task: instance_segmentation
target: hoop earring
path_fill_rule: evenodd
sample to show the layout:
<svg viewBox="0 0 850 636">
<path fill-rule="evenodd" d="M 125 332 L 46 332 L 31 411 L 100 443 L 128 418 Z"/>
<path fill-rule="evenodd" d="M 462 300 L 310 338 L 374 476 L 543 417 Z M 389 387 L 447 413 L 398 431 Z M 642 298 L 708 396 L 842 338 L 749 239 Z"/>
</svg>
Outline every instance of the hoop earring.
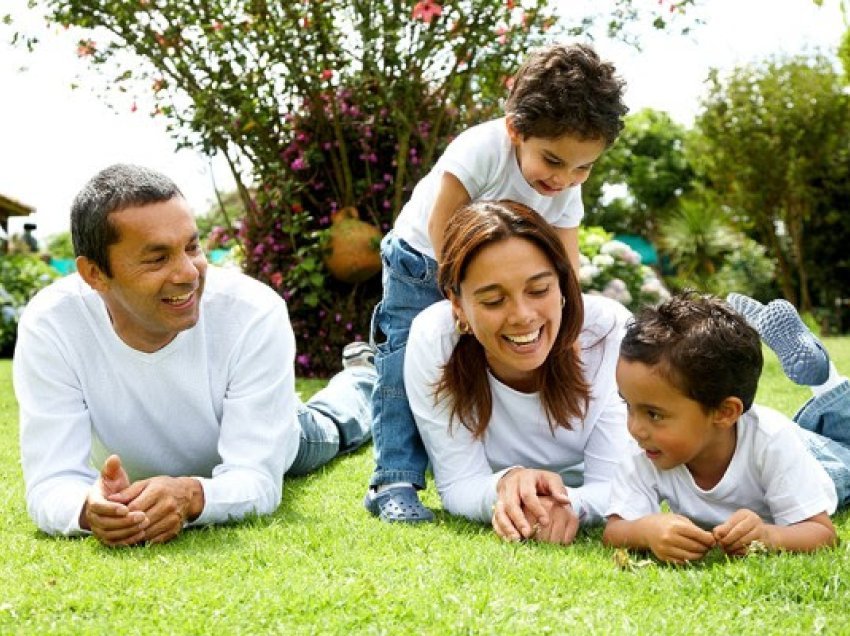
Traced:
<svg viewBox="0 0 850 636">
<path fill-rule="evenodd" d="M 470 333 L 470 329 L 468 323 L 463 323 L 458 317 L 455 321 L 455 326 L 458 333 L 462 335 L 466 335 Z"/>
<path fill-rule="evenodd" d="M 562 295 L 560 302 L 560 303 L 562 309 L 565 307 L 566 301 L 564 296 Z"/>
</svg>

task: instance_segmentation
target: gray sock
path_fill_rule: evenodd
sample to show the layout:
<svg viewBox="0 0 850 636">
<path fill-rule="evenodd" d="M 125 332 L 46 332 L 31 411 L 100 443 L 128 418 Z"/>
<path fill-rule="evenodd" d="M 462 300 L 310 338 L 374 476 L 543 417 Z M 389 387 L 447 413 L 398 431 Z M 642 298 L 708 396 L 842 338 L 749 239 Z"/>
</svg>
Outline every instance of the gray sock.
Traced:
<svg viewBox="0 0 850 636">
<path fill-rule="evenodd" d="M 755 323 L 759 316 L 765 308 L 763 304 L 756 300 L 744 295 L 736 293 L 731 293 L 727 296 L 726 300 L 732 307 L 736 311 L 744 317 L 748 323 L 755 328 Z"/>
<path fill-rule="evenodd" d="M 829 376 L 829 357 L 824 347 L 808 329 L 791 303 L 781 299 L 770 302 L 757 316 L 755 327 L 767 345 L 777 354 L 784 372 L 795 383 L 809 386 L 823 384 Z"/>
</svg>

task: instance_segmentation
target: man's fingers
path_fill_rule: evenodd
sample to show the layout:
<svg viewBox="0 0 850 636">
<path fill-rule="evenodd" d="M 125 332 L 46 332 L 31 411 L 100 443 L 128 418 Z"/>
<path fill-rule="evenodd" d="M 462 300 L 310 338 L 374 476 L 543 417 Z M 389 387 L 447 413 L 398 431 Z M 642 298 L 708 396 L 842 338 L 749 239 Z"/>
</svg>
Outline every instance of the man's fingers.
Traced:
<svg viewBox="0 0 850 636">
<path fill-rule="evenodd" d="M 140 481 L 132 484 L 128 487 L 118 492 L 111 494 L 106 498 L 110 501 L 119 502 L 124 504 L 128 504 L 130 509 L 137 510 L 145 510 L 144 506 L 140 506 L 134 502 L 144 491 L 146 487 L 146 481 Z"/>
<path fill-rule="evenodd" d="M 134 527 L 118 530 L 101 531 L 97 535 L 101 542 L 107 545 L 113 546 L 126 545 L 128 546 L 143 542 L 146 538 L 145 530 Z"/>
<path fill-rule="evenodd" d="M 122 464 L 119 455 L 112 455 L 107 458 L 101 471 L 102 477 L 107 480 L 114 480 L 121 477 Z"/>
<path fill-rule="evenodd" d="M 182 523 L 174 523 L 173 519 L 169 518 L 162 521 L 158 524 L 145 531 L 145 538 L 148 543 L 163 543 L 173 539 L 177 536 L 182 528 Z"/>
<path fill-rule="evenodd" d="M 92 528 L 96 528 L 107 531 L 128 528 L 135 528 L 142 529 L 149 524 L 147 517 L 144 513 L 134 512 L 127 515 L 119 516 L 99 515 L 93 512 L 89 516 L 89 521 Z"/>
<path fill-rule="evenodd" d="M 90 516 L 94 515 L 103 518 L 126 518 L 129 513 L 128 508 L 121 503 L 95 499 L 87 502 L 87 515 Z"/>
</svg>

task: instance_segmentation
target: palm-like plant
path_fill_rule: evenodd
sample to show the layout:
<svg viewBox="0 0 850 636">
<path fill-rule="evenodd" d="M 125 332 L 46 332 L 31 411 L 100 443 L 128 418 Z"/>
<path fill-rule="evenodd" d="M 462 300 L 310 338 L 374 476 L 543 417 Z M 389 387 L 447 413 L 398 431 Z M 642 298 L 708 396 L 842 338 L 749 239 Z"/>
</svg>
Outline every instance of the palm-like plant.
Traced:
<svg viewBox="0 0 850 636">
<path fill-rule="evenodd" d="M 725 260 L 725 256 L 738 247 L 740 237 L 720 210 L 703 200 L 693 198 L 681 200 L 680 210 L 659 224 L 660 244 L 676 271 L 676 275 L 671 282 L 674 287 L 679 288 L 689 287 L 708 292 L 717 293 L 715 276 Z"/>
</svg>

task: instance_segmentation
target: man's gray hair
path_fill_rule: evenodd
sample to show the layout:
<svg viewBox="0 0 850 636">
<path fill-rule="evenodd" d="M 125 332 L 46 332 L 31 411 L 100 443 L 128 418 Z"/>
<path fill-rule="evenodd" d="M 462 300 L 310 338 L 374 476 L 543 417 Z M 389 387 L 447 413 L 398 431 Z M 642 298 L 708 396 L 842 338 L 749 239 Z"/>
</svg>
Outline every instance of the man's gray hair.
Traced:
<svg viewBox="0 0 850 636">
<path fill-rule="evenodd" d="M 163 174 L 142 166 L 127 164 L 115 164 L 104 169 L 95 175 L 83 188 L 75 198 L 71 210 L 71 233 L 75 256 L 84 256 L 92 261 L 108 276 L 112 275 L 107 252 L 108 246 L 117 242 L 120 238 L 109 218 L 109 214 L 129 208 L 164 202 L 183 195 L 175 183 Z"/>
</svg>

